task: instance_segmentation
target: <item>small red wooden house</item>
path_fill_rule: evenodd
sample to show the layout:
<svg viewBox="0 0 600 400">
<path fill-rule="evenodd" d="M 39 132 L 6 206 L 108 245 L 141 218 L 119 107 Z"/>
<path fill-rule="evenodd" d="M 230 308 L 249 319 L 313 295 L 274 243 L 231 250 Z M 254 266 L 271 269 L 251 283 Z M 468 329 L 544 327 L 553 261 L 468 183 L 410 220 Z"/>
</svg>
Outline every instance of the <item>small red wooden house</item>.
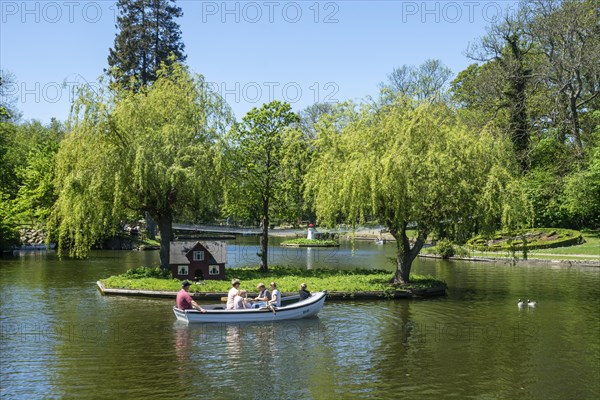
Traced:
<svg viewBox="0 0 600 400">
<path fill-rule="evenodd" d="M 174 278 L 182 280 L 190 280 L 195 281 L 209 279 L 225 279 L 226 251 L 226 243 L 221 241 L 209 241 L 201 242 L 197 241 L 187 242 L 181 242 L 177 241 L 170 244 L 170 267 Z"/>
</svg>

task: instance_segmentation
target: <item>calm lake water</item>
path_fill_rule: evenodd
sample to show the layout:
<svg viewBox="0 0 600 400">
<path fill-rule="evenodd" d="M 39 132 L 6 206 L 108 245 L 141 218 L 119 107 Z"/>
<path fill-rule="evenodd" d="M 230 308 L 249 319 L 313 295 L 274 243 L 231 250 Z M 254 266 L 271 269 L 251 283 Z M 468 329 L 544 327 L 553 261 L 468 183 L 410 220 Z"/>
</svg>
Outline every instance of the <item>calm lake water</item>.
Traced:
<svg viewBox="0 0 600 400">
<path fill-rule="evenodd" d="M 310 399 L 400 398 L 555 399 L 600 399 L 600 268 L 554 268 L 538 265 L 518 265 L 417 260 L 413 272 L 433 275 L 449 283 L 448 297 L 431 300 L 411 300 L 327 302 L 317 319 L 277 324 L 185 325 L 175 321 L 171 300 L 100 296 L 95 287 L 96 280 L 136 266 L 158 263 L 158 252 L 96 252 L 86 261 L 60 260 L 52 253 L 33 252 L 0 261 L 0 395 L 1 399 L 106 398 L 182 399 L 187 398 L 229 399 L 233 398 Z M 394 246 L 357 242 L 354 252 L 348 243 L 337 249 L 272 249 L 271 262 L 275 264 L 339 268 L 371 267 L 393 269 L 387 258 L 393 256 Z M 229 245 L 229 266 L 257 265 L 255 238 L 245 238 Z M 519 297 L 538 300 L 538 308 L 520 310 L 515 306 Z"/>
</svg>

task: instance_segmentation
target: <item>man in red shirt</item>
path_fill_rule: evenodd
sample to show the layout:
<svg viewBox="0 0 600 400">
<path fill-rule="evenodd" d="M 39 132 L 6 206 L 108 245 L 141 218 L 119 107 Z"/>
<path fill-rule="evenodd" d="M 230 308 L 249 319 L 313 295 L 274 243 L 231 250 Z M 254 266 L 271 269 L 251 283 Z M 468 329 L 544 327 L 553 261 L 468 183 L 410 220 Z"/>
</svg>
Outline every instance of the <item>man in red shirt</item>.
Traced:
<svg viewBox="0 0 600 400">
<path fill-rule="evenodd" d="M 188 293 L 191 283 L 185 280 L 182 284 L 182 288 L 177 294 L 176 302 L 177 308 L 182 310 L 189 309 L 195 309 L 203 313 L 207 311 L 197 304 Z"/>
</svg>

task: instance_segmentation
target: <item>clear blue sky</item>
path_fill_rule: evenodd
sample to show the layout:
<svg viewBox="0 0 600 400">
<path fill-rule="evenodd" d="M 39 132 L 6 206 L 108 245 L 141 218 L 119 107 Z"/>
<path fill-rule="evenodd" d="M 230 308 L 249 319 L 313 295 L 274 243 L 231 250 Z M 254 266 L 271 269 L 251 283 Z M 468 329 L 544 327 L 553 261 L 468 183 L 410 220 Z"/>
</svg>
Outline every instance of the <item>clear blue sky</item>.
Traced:
<svg viewBox="0 0 600 400">
<path fill-rule="evenodd" d="M 366 96 L 377 96 L 379 83 L 396 67 L 406 64 L 417 65 L 430 58 L 439 59 L 457 74 L 471 62 L 463 55 L 468 44 L 485 34 L 485 28 L 508 7 L 515 7 L 515 1 L 230 1 L 179 0 L 184 15 L 179 21 L 186 47 L 187 61 L 192 71 L 203 74 L 231 105 L 239 119 L 251 108 L 274 99 L 289 101 L 297 111 L 317 101 L 361 100 Z M 18 98 L 16 105 L 26 119 L 37 119 L 47 124 L 52 116 L 64 121 L 68 116 L 72 89 L 78 85 L 94 84 L 107 66 L 108 49 L 113 46 L 116 31 L 116 2 L 111 0 L 83 1 L 19 1 L 0 0 L 0 69 L 13 73 L 17 83 L 7 89 Z"/>
</svg>

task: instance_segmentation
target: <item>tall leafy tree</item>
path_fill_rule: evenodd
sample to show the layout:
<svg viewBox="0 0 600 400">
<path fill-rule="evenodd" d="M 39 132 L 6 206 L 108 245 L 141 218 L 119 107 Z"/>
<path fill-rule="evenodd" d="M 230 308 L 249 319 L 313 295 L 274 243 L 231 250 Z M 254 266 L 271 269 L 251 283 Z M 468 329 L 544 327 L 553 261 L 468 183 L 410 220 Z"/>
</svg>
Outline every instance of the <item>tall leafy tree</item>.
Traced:
<svg viewBox="0 0 600 400">
<path fill-rule="evenodd" d="M 435 59 L 429 59 L 417 67 L 410 65 L 403 65 L 402 67 L 396 68 L 388 76 L 388 80 L 380 85 L 384 94 L 384 98 L 389 100 L 396 96 L 400 96 L 412 98 L 418 101 L 441 101 L 447 98 L 450 80 L 452 76 L 452 71 L 439 60 Z"/>
<path fill-rule="evenodd" d="M 257 108 L 253 108 L 243 118 L 242 122 L 231 130 L 228 140 L 229 146 L 226 159 L 228 160 L 225 189 L 225 213 L 259 220 L 262 227 L 260 243 L 260 270 L 268 271 L 268 235 L 271 218 L 275 215 L 290 217 L 290 211 L 297 203 L 293 200 L 299 197 L 293 194 L 301 190 L 300 164 L 304 153 L 302 135 L 300 129 L 291 129 L 291 125 L 300 122 L 298 115 L 292 112 L 290 104 L 274 101 Z"/>
<path fill-rule="evenodd" d="M 119 12 L 116 26 L 119 30 L 115 38 L 114 48 L 111 48 L 108 58 L 109 73 L 114 80 L 124 88 L 130 88 L 136 91 L 157 79 L 157 73 L 162 63 L 185 62 L 184 47 L 180 28 L 175 19 L 183 15 L 181 8 L 176 5 L 174 0 L 118 0 L 117 5 Z"/>
<path fill-rule="evenodd" d="M 489 63 L 493 71 L 493 80 L 484 83 L 490 84 L 499 88 L 496 92 L 501 99 L 501 106 L 508 110 L 507 131 L 524 172 L 529 168 L 528 155 L 530 144 L 530 122 L 528 110 L 528 91 L 532 78 L 531 55 L 534 50 L 533 42 L 524 34 L 528 17 L 526 10 L 520 8 L 513 14 L 508 14 L 502 19 L 490 26 L 487 34 L 469 48 L 467 54 L 474 60 Z M 502 83 L 499 87 L 498 82 Z"/>
<path fill-rule="evenodd" d="M 163 63 L 169 65 L 175 62 L 182 62 L 186 59 L 180 28 L 175 19 L 183 15 L 182 10 L 176 5 L 175 0 L 118 0 L 117 5 L 119 12 L 116 26 L 119 30 L 115 38 L 114 48 L 109 49 L 108 63 L 110 67 L 109 72 L 113 85 L 137 91 L 156 80 L 158 71 Z M 146 213 L 146 220 L 147 234 L 151 239 L 155 239 L 156 231 L 156 222 Z"/>
<path fill-rule="evenodd" d="M 464 125 L 453 111 L 441 103 L 423 103 L 417 107 L 405 99 L 397 98 L 394 103 L 381 109 L 363 108 L 354 120 L 340 131 L 332 124 L 324 124 L 318 132 L 317 151 L 307 175 L 307 194 L 314 196 L 317 214 L 321 220 L 330 224 L 338 222 L 340 217 L 354 225 L 368 214 L 376 218 L 387 226 L 397 242 L 397 267 L 393 282 L 400 284 L 409 283 L 412 264 L 429 235 L 442 223 L 455 225 L 468 220 L 477 220 L 483 225 L 491 226 L 501 220 L 504 204 L 503 199 L 510 182 L 510 147 L 487 131 L 473 132 Z M 407 233 L 409 225 L 415 223 L 418 234 L 415 242 L 411 243 Z M 506 221 L 514 213 L 506 209 Z"/>
<path fill-rule="evenodd" d="M 470 56 L 484 63 L 470 66 L 459 74 L 452 84 L 453 100 L 463 107 L 464 114 L 470 115 L 475 126 L 490 124 L 500 127 L 511 138 L 525 174 L 522 183 L 527 189 L 529 199 L 535 206 L 535 225 L 540 226 L 561 226 L 577 228 L 595 226 L 595 218 L 591 218 L 598 203 L 590 200 L 594 198 L 594 156 L 598 136 L 593 135 L 598 123 L 600 65 L 597 61 L 600 57 L 600 11 L 595 0 L 533 0 L 520 3 L 516 12 L 491 25 L 487 34 L 470 49 Z"/>
<path fill-rule="evenodd" d="M 14 76 L 6 71 L 0 68 L 0 250 L 10 247 L 19 243 L 19 236 L 15 219 L 11 204 L 18 188 L 18 181 L 15 172 L 15 160 L 9 155 L 13 146 L 15 135 L 17 128 L 14 122 L 17 118 L 16 114 L 13 107 L 15 101 L 14 97 L 10 93 L 9 87 L 14 81 Z"/>
<path fill-rule="evenodd" d="M 15 84 L 14 75 L 1 71 L 0 76 L 0 248 L 19 244 L 18 225 L 24 223 L 43 224 L 55 199 L 53 182 L 54 174 L 54 158 L 64 131 L 63 126 L 54 119 L 46 126 L 37 121 L 28 121 L 17 124 L 21 114 L 15 106 L 16 101 L 10 86 Z"/>
<path fill-rule="evenodd" d="M 72 118 L 72 130 L 61 144 L 57 158 L 57 178 L 58 196 L 49 225 L 51 233 L 57 238 L 60 251 L 69 250 L 71 255 L 84 256 L 90 247 L 106 236 L 114 233 L 127 212 L 142 214 L 146 212 L 158 222 L 161 235 L 160 261 L 163 269 L 169 266 L 169 252 L 173 219 L 189 211 L 197 215 L 216 207 L 219 181 L 217 167 L 219 155 L 216 144 L 230 122 L 230 113 L 221 98 L 211 93 L 202 76 L 192 76 L 185 67 L 176 63 L 160 69 L 154 84 L 137 92 L 124 91 L 108 98 L 99 98 L 92 93 L 85 94 L 75 106 Z"/>
<path fill-rule="evenodd" d="M 586 126 L 581 122 L 582 116 L 600 105 L 600 31 L 600 8 L 596 0 L 535 0 L 523 4 L 531 17 L 526 26 L 526 32 L 536 45 L 536 49 L 541 53 L 541 61 L 536 69 L 536 76 L 550 91 L 551 102 L 548 117 L 559 129 L 561 141 L 565 142 L 567 137 L 572 141 L 579 156 L 583 156 L 585 140 L 590 141 L 594 126 Z"/>
<path fill-rule="evenodd" d="M 16 83 L 16 79 L 13 73 L 6 70 L 0 69 L 0 122 L 7 121 L 17 122 L 20 119 L 21 115 L 19 111 L 16 107 L 17 97 L 14 90 Z"/>
<path fill-rule="evenodd" d="M 13 245 L 18 245 L 19 237 L 17 226 L 11 204 L 17 189 L 17 180 L 14 171 L 14 166 L 9 157 L 9 150 L 16 127 L 12 122 L 0 119 L 0 250 L 8 248 Z"/>
<path fill-rule="evenodd" d="M 299 112 L 300 121 L 299 126 L 303 133 L 304 137 L 308 140 L 312 140 L 316 137 L 315 126 L 318 123 L 322 116 L 332 114 L 335 107 L 333 103 L 315 103 L 307 107 L 303 110 Z"/>
<path fill-rule="evenodd" d="M 18 145 L 13 147 L 13 157 L 21 162 L 15 167 L 15 173 L 18 181 L 19 187 L 15 197 L 13 211 L 16 217 L 22 222 L 29 222 L 33 224 L 44 224 L 56 199 L 54 183 L 55 173 L 55 157 L 66 128 L 54 118 L 51 123 L 46 126 L 37 121 L 29 121 L 18 126 L 15 138 Z"/>
<path fill-rule="evenodd" d="M 572 222 L 571 226 L 578 227 L 586 227 L 594 229 L 600 228 L 600 110 L 593 111 L 593 116 L 596 122 L 596 128 L 593 134 L 595 145 L 588 149 L 586 160 L 580 164 L 578 169 L 565 178 L 565 189 L 563 195 L 563 206 L 572 218 Z"/>
</svg>

